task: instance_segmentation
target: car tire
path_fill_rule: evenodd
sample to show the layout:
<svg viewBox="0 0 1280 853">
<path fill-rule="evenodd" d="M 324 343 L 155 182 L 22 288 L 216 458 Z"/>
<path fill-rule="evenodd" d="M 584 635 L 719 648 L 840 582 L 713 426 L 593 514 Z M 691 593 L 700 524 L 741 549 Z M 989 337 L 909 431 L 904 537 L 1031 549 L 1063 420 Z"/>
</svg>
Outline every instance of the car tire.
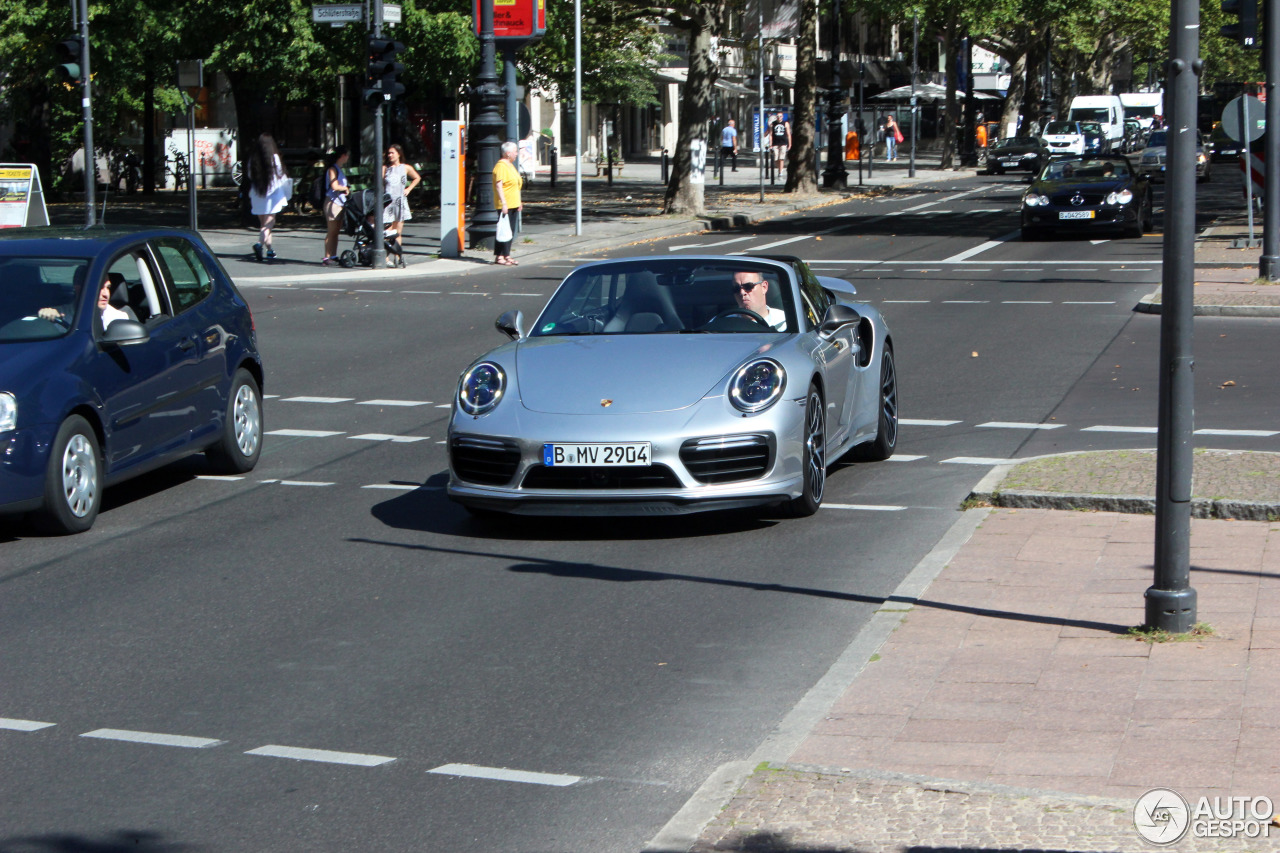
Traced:
<svg viewBox="0 0 1280 853">
<path fill-rule="evenodd" d="M 788 501 L 785 507 L 788 515 L 795 518 L 812 516 L 820 508 L 825 488 L 826 465 L 825 430 L 825 408 L 822 397 L 816 386 L 811 383 L 808 393 L 802 429 L 802 462 L 803 482 L 801 495 Z"/>
<path fill-rule="evenodd" d="M 103 482 L 102 459 L 95 431 L 83 416 L 72 415 L 62 423 L 53 442 L 46 469 L 44 503 L 36 518 L 37 526 L 46 532 L 60 535 L 84 532 L 93 526 L 101 505 Z"/>
<path fill-rule="evenodd" d="M 884 461 L 892 456 L 896 448 L 899 424 L 898 411 L 898 394 L 896 382 L 896 366 L 891 348 L 886 347 L 883 352 L 881 362 L 877 433 L 874 440 L 855 447 L 852 455 L 856 461 Z"/>
<path fill-rule="evenodd" d="M 206 450 L 206 456 L 212 468 L 222 474 L 242 474 L 254 469 L 260 456 L 263 442 L 263 416 L 261 392 L 255 379 L 245 368 L 239 368 L 236 373 L 229 394 L 222 434 L 217 443 Z"/>
</svg>

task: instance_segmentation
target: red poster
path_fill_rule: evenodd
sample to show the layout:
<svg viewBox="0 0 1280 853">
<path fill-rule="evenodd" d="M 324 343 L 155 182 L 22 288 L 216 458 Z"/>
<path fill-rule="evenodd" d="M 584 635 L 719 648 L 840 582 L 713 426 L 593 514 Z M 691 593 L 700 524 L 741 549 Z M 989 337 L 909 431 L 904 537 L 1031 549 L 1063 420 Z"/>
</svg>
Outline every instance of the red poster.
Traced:
<svg viewBox="0 0 1280 853">
<path fill-rule="evenodd" d="M 493 0 L 494 8 L 494 35 L 497 40 L 511 39 L 525 41 L 538 38 L 545 34 L 545 0 Z M 479 0 L 475 0 L 473 8 L 476 32 L 480 33 L 480 9 Z"/>
</svg>

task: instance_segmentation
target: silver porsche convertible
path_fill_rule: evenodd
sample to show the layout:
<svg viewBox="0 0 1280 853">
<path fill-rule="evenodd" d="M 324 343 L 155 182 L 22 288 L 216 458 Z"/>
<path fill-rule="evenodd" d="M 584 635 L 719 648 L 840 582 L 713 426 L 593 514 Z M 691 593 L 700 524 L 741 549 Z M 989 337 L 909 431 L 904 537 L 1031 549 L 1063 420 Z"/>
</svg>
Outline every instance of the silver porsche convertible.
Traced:
<svg viewBox="0 0 1280 853">
<path fill-rule="evenodd" d="M 846 281 L 815 275 L 795 257 L 674 256 L 603 261 L 570 272 L 529 329 L 520 311 L 505 312 L 495 324 L 511 340 L 474 361 L 459 378 L 448 436 L 450 467 L 449 496 L 477 514 L 500 512 L 543 515 L 648 515 L 776 505 L 792 516 L 812 515 L 822 505 L 828 462 L 848 454 L 858 460 L 885 460 L 895 451 L 898 431 L 898 399 L 892 335 L 877 309 L 854 301 L 855 287 Z"/>
</svg>

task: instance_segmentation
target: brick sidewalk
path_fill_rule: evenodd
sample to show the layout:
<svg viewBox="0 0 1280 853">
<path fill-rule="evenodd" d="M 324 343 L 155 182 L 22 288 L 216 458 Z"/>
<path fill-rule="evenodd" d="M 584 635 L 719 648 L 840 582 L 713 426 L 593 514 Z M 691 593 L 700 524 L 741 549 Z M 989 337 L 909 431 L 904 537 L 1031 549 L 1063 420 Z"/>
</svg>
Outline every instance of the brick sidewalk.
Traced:
<svg viewBox="0 0 1280 853">
<path fill-rule="evenodd" d="M 1280 590 L 1280 524 L 1269 522 L 1194 521 L 1192 531 L 1192 583 L 1199 595 L 1199 617 L 1214 633 L 1186 641 L 1148 644 L 1127 633 L 1144 620 L 1143 591 L 1152 584 L 1153 517 L 1140 515 L 996 509 L 903 616 L 903 621 L 782 768 L 758 770 L 695 844 L 694 851 L 907 851 L 972 849 L 1149 850 L 1132 826 L 1132 805 L 1149 788 L 1172 787 L 1193 803 L 1200 796 L 1266 796 L 1280 802 Z M 1275 850 L 1275 842 L 1187 837 L 1172 850 Z"/>
</svg>

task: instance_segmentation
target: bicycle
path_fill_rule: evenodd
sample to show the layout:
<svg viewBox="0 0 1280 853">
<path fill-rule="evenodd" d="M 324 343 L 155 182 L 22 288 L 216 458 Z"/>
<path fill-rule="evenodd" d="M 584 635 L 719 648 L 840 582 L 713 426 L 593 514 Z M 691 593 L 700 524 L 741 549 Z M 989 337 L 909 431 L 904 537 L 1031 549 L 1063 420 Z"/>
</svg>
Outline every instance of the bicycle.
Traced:
<svg viewBox="0 0 1280 853">
<path fill-rule="evenodd" d="M 166 182 L 169 176 L 173 176 L 175 192 L 183 190 L 190 180 L 190 168 L 183 153 L 170 148 L 169 154 L 175 162 L 173 166 L 169 166 L 169 158 L 166 156 L 165 165 Z"/>
<path fill-rule="evenodd" d="M 109 153 L 108 169 L 110 182 L 109 187 L 112 192 L 118 192 L 122 181 L 127 194 L 134 194 L 142 183 L 141 160 L 135 153 L 127 149 L 114 149 Z"/>
</svg>

